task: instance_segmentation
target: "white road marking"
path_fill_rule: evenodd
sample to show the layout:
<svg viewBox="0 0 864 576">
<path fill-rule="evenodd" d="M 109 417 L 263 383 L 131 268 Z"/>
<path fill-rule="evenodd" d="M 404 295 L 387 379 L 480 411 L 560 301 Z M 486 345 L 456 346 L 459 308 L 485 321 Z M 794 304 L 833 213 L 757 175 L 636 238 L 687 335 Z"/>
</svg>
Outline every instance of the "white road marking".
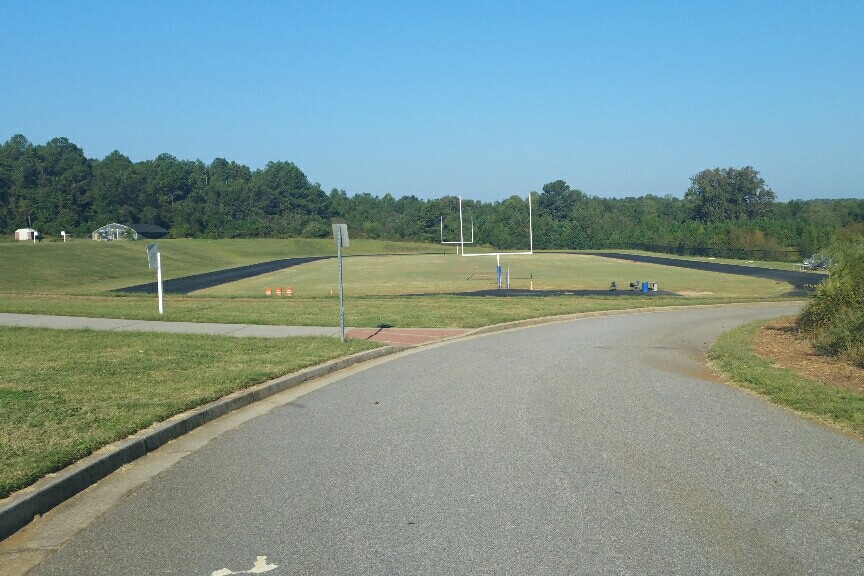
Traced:
<svg viewBox="0 0 864 576">
<path fill-rule="evenodd" d="M 256 560 L 252 568 L 248 570 L 236 572 L 229 569 L 225 568 L 212 572 L 210 576 L 226 576 L 238 574 L 261 574 L 278 568 L 278 565 L 272 564 L 268 564 L 266 556 L 257 556 Z"/>
</svg>

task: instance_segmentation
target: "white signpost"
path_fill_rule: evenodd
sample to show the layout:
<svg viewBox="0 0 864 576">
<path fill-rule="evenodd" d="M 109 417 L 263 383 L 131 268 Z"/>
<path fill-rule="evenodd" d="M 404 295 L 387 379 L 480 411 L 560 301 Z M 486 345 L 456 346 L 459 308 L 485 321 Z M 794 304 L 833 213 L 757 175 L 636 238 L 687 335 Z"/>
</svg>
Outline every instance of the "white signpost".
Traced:
<svg viewBox="0 0 864 576">
<path fill-rule="evenodd" d="M 150 269 L 157 269 L 157 281 L 158 303 L 159 313 L 163 315 L 163 290 L 162 281 L 161 258 L 161 254 L 159 253 L 157 243 L 147 244 L 148 261 Z"/>
<path fill-rule="evenodd" d="M 340 324 L 340 331 L 341 341 L 345 342 L 344 315 L 343 286 L 342 259 L 342 247 L 349 247 L 349 241 L 347 228 L 347 224 L 333 224 L 332 227 L 337 246 L 338 271 L 339 283 Z"/>
</svg>

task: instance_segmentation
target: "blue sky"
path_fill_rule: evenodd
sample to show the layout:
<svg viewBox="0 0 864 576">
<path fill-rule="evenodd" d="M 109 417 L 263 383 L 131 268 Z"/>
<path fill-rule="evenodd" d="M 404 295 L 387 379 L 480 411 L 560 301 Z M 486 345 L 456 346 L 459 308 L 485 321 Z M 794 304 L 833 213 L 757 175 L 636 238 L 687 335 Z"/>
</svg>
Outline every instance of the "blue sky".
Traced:
<svg viewBox="0 0 864 576">
<path fill-rule="evenodd" d="M 624 197 L 648 194 L 682 196 L 692 175 L 706 168 L 753 165 L 781 199 L 864 197 L 864 2 L 427 2 L 31 2 L 0 0 L 0 142 L 20 132 L 37 144 L 62 135 L 82 147 L 88 157 L 101 158 L 116 149 L 138 162 L 166 152 L 183 159 L 227 158 L 259 169 L 272 160 L 290 160 L 326 189 L 433 198 L 452 193 L 489 202 L 538 189 L 559 178 L 591 195 Z"/>
</svg>

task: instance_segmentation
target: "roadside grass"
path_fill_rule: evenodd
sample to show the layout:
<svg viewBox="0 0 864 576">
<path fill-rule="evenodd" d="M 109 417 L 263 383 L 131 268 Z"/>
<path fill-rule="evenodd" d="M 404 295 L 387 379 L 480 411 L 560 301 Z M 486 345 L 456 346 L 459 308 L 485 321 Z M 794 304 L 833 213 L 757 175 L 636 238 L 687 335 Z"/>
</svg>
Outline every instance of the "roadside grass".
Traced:
<svg viewBox="0 0 864 576">
<path fill-rule="evenodd" d="M 439 295 L 407 296 L 354 296 L 345 299 L 345 322 L 348 327 L 375 327 L 383 325 L 422 328 L 475 328 L 503 322 L 602 310 L 769 301 L 778 301 L 777 297 L 724 298 L 704 297 L 645 296 L 628 294 L 620 296 L 483 297 Z M 79 316 L 120 319 L 306 326 L 337 326 L 339 322 L 338 295 L 319 298 L 256 297 L 252 298 L 221 298 L 168 295 L 164 301 L 165 315 L 159 316 L 155 296 L 89 296 L 1 294 L 0 299 L 0 312 Z"/>
<path fill-rule="evenodd" d="M 509 271 L 511 287 L 518 289 L 553 290 L 607 290 L 613 280 L 619 288 L 627 291 L 630 281 L 657 281 L 661 290 L 726 297 L 778 296 L 790 290 L 789 284 L 766 279 L 619 260 L 579 254 L 535 253 L 534 255 L 501 256 L 501 266 L 505 281 Z M 466 292 L 496 288 L 496 259 L 488 257 L 464 257 L 436 254 L 350 257 L 343 259 L 344 288 L 346 296 L 387 295 Z M 314 262 L 198 291 L 194 295 L 227 296 L 264 296 L 265 288 L 292 286 L 295 296 L 326 296 L 338 289 L 336 260 Z"/>
<path fill-rule="evenodd" d="M 853 433 L 864 439 L 864 396 L 844 389 L 826 385 L 799 375 L 792 371 L 776 367 L 753 352 L 753 343 L 759 327 L 770 322 L 766 320 L 741 326 L 721 336 L 708 352 L 708 358 L 723 375 L 737 385 L 760 394 L 773 402 Z"/>
<path fill-rule="evenodd" d="M 36 329 L 0 327 L 0 498 L 95 451 L 101 447 L 173 415 L 266 380 L 332 359 L 376 347 L 374 343 L 323 338 L 266 339 L 217 336 Z"/>
</svg>

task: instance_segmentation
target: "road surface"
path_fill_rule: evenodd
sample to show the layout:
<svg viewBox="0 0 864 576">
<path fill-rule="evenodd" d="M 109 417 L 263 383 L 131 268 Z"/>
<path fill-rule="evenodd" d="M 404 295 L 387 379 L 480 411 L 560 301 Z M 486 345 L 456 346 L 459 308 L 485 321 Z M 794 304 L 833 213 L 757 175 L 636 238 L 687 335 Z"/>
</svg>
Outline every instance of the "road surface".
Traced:
<svg viewBox="0 0 864 576">
<path fill-rule="evenodd" d="M 205 443 L 110 510 L 33 571 L 32 575 L 149 575 L 221 576 L 238 573 L 349 575 L 370 574 L 754 574 L 863 574 L 864 566 L 864 444 L 716 380 L 702 362 L 704 350 L 717 335 L 747 320 L 792 313 L 794 305 L 670 311 L 588 319 L 505 332 L 422 349 L 351 375 L 261 415 Z"/>
</svg>

